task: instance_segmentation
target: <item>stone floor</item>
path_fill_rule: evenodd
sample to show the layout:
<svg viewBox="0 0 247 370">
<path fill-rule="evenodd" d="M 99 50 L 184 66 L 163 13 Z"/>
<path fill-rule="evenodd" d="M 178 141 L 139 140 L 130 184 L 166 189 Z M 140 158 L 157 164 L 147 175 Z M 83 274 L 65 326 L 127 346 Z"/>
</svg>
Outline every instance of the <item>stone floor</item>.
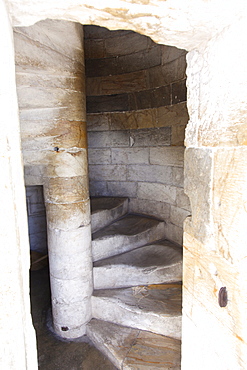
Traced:
<svg viewBox="0 0 247 370">
<path fill-rule="evenodd" d="M 50 293 L 48 271 L 47 267 L 40 270 L 31 272 L 31 298 L 33 322 L 36 332 L 37 337 L 38 357 L 39 369 L 42 370 L 116 370 L 116 367 L 105 357 L 87 340 L 83 342 L 70 342 L 62 341 L 55 337 L 47 327 L 47 317 L 49 317 L 50 303 Z"/>
</svg>

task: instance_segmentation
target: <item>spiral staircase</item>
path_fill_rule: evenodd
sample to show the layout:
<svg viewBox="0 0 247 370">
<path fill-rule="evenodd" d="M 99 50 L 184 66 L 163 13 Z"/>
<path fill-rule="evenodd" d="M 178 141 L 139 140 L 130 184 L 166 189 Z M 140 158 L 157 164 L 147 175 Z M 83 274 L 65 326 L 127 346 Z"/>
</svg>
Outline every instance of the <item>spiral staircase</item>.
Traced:
<svg viewBox="0 0 247 370">
<path fill-rule="evenodd" d="M 92 312 L 93 318 L 87 328 L 87 335 L 96 347 L 119 369 L 180 369 L 181 324 L 182 256 L 182 248 L 165 238 L 165 222 L 146 215 L 129 214 L 129 198 L 118 198 L 96 197 L 91 200 L 92 214 L 92 230 L 93 234 L 92 249 L 94 265 L 93 271 L 94 281 L 94 292 L 92 298 Z"/>
</svg>

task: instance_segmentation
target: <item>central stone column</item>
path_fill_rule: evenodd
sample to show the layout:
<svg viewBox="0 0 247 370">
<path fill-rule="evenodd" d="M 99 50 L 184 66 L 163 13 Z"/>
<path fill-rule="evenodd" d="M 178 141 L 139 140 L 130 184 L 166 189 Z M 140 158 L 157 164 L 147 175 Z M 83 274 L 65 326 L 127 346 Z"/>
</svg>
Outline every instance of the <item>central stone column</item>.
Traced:
<svg viewBox="0 0 247 370">
<path fill-rule="evenodd" d="M 70 123 L 70 135 L 74 132 L 74 146 L 71 145 L 71 138 L 67 141 L 65 136 L 62 148 L 55 147 L 48 166 L 44 184 L 44 191 L 47 214 L 47 225 L 51 289 L 52 301 L 53 323 L 55 331 L 58 335 L 68 338 L 74 338 L 85 334 L 86 324 L 91 318 L 92 271 L 91 244 L 90 207 L 88 189 L 87 160 L 86 149 L 86 125 L 79 122 Z M 76 132 L 81 134 L 77 137 Z M 65 127 L 68 122 L 64 122 Z"/>
</svg>

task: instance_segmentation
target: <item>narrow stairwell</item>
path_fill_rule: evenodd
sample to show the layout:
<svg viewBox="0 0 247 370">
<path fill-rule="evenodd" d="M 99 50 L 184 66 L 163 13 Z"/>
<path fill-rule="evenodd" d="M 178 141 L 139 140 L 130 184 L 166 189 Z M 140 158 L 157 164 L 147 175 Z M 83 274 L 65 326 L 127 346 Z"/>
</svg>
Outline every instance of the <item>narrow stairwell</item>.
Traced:
<svg viewBox="0 0 247 370">
<path fill-rule="evenodd" d="M 93 272 L 94 278 L 94 292 L 92 298 L 92 312 L 93 318 L 87 328 L 87 335 L 98 349 L 111 360 L 118 369 L 180 369 L 180 356 L 182 289 L 182 248 L 165 239 L 165 223 L 152 217 L 130 214 L 128 212 L 128 198 L 114 198 L 100 197 L 92 199 L 92 226 L 93 234 L 92 249 L 94 264 Z"/>
</svg>

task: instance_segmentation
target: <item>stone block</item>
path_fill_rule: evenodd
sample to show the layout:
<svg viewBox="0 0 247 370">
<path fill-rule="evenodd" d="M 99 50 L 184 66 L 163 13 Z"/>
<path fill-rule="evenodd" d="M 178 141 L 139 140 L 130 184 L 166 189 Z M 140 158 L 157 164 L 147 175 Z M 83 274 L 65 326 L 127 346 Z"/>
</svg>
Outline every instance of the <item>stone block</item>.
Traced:
<svg viewBox="0 0 247 370">
<path fill-rule="evenodd" d="M 25 185 L 28 186 L 39 185 L 43 185 L 44 179 L 43 175 L 44 177 L 45 170 L 43 165 L 28 165 L 24 165 L 24 173 Z M 25 160 L 24 159 L 24 164 L 25 164 Z"/>
<path fill-rule="evenodd" d="M 89 188 L 90 196 L 107 196 L 108 194 L 107 186 L 107 182 L 105 181 L 90 181 L 89 184 Z"/>
<path fill-rule="evenodd" d="M 156 126 L 156 110 L 154 109 L 142 109 L 144 110 L 116 113 L 111 113 L 111 118 L 110 129 L 114 130 L 121 129 L 132 129 L 151 128 Z"/>
<path fill-rule="evenodd" d="M 165 85 L 167 86 L 163 86 L 156 88 L 155 87 L 152 91 L 151 89 L 151 102 L 152 108 L 163 106 L 166 106 L 171 104 L 171 89 L 169 85 Z"/>
<path fill-rule="evenodd" d="M 58 107 L 65 108 L 69 110 L 74 108 L 80 109 L 82 105 L 82 101 L 84 101 L 84 97 L 82 93 L 78 91 L 67 90 L 65 85 L 63 88 L 48 87 L 50 88 L 44 88 L 38 85 L 33 87 L 29 86 L 21 86 L 17 87 L 18 102 L 20 109 L 42 109 Z M 74 121 L 74 116 L 70 118 Z"/>
<path fill-rule="evenodd" d="M 66 88 L 67 90 L 80 92 L 84 91 L 85 85 L 85 79 L 80 75 L 67 75 L 66 73 L 57 75 L 51 71 L 48 73 L 47 71 L 37 70 L 35 74 L 30 72 L 27 68 L 20 66 L 16 66 L 16 80 L 17 86 L 29 86 L 33 88 L 37 87 L 37 86 L 41 87 L 45 89 L 62 89 Z"/>
<path fill-rule="evenodd" d="M 157 110 L 157 125 L 160 127 L 179 125 L 185 127 L 185 126 L 188 122 L 189 117 L 188 114 L 186 103 L 181 103 L 175 105 L 164 107 L 159 107 Z"/>
<path fill-rule="evenodd" d="M 184 78 L 184 80 L 177 82 L 176 82 L 171 85 L 172 87 L 172 103 L 170 104 L 174 105 L 183 102 L 187 101 L 187 94 L 186 81 Z"/>
<path fill-rule="evenodd" d="M 98 114 L 87 114 L 87 130 L 90 131 L 105 131 L 109 129 L 109 116 L 108 114 L 100 113 Z"/>
<path fill-rule="evenodd" d="M 16 33 L 26 38 L 26 44 L 30 45 L 30 49 L 37 47 L 43 51 L 36 54 L 36 58 L 42 58 L 42 54 L 45 54 L 49 50 L 66 60 L 69 59 L 77 64 L 81 64 L 84 65 L 84 51 L 82 45 L 81 39 L 83 36 L 83 27 L 79 23 L 73 22 L 68 22 L 64 20 L 52 19 L 47 19 L 44 21 L 38 22 L 30 27 L 20 27 L 14 29 Z M 21 51 L 25 54 L 25 49 Z"/>
<path fill-rule="evenodd" d="M 172 177 L 172 168 L 168 166 L 148 165 L 129 165 L 127 168 L 127 178 L 129 181 L 148 182 L 154 182 L 166 184 L 171 184 L 173 180 Z"/>
<path fill-rule="evenodd" d="M 91 165 L 89 168 L 89 178 L 92 182 L 92 180 L 99 181 L 125 181 L 127 180 L 126 175 L 126 166 L 122 165 Z"/>
<path fill-rule="evenodd" d="M 112 73 L 110 74 L 115 74 L 128 73 L 136 71 L 144 70 L 161 64 L 161 49 L 159 45 L 155 45 L 148 50 L 123 56 L 120 56 L 117 60 L 118 66 L 117 73 Z M 109 59 L 108 57 L 107 60 Z"/>
<path fill-rule="evenodd" d="M 211 215 L 212 193 L 212 187 L 211 183 L 212 177 L 213 155 L 212 149 L 200 148 L 191 148 L 185 150 L 185 177 L 184 186 L 185 192 L 190 198 L 192 213 L 192 221 L 195 237 L 202 242 L 210 242 L 212 235 L 212 219 Z"/>
<path fill-rule="evenodd" d="M 138 198 L 143 199 L 145 199 L 153 201 L 158 201 L 168 203 L 174 205 L 176 204 L 176 187 L 163 184 L 151 183 L 140 182 L 139 184 L 138 182 L 138 189 L 137 194 Z"/>
<path fill-rule="evenodd" d="M 171 104 L 171 89 L 169 85 L 165 86 L 163 86 L 152 89 L 145 90 L 129 94 L 129 109 L 132 110 L 139 110 L 143 109 L 154 108 L 162 106 L 166 106 Z"/>
<path fill-rule="evenodd" d="M 147 76 L 146 71 L 139 71 L 130 73 L 115 75 L 113 76 L 101 77 L 101 91 L 101 95 L 119 94 L 134 91 L 144 90 L 148 88 L 147 83 Z M 95 91 L 97 91 L 97 86 L 95 86 Z M 99 80 L 99 78 L 96 79 Z M 96 95 L 98 94 L 93 94 Z"/>
<path fill-rule="evenodd" d="M 172 184 L 175 186 L 183 188 L 184 182 L 184 169 L 179 167 L 172 167 Z"/>
<path fill-rule="evenodd" d="M 117 111 L 124 111 L 129 110 L 129 106 L 128 95 L 126 94 L 115 94 L 117 95 L 112 95 L 92 96 L 88 96 L 86 100 L 87 110 L 88 113 L 112 112 Z"/>
<path fill-rule="evenodd" d="M 181 247 L 183 244 L 183 228 L 181 227 L 179 227 L 171 223 L 167 223 L 165 226 L 166 232 L 166 237 L 170 240 L 180 245 Z"/>
<path fill-rule="evenodd" d="M 247 200 L 247 194 L 246 190 L 247 186 L 247 150 L 246 146 L 232 148 L 218 148 L 214 153 L 214 175 L 212 187 L 213 195 L 213 211 L 212 209 L 215 230 L 215 234 L 217 239 L 217 250 L 220 256 L 231 264 L 235 262 L 239 264 L 241 260 L 244 269 L 246 257 L 246 230 L 247 214 L 246 210 Z"/>
<path fill-rule="evenodd" d="M 88 135 L 88 147 L 91 148 L 98 148 L 103 147 L 101 148 L 118 147 L 128 147 L 129 145 L 129 133 L 126 131 L 122 131 L 118 130 L 120 131 L 111 131 L 93 132 L 89 132 Z"/>
<path fill-rule="evenodd" d="M 24 67 L 26 66 L 30 67 L 34 66 L 37 70 L 50 71 L 54 74 L 54 71 L 59 72 L 66 75 L 73 75 L 76 73 L 83 73 L 84 68 L 83 55 L 81 51 L 81 47 L 76 49 L 72 49 L 68 46 L 68 50 L 72 51 L 75 55 L 75 59 L 71 58 L 72 55 L 66 57 L 66 52 L 64 48 L 62 54 L 59 50 L 55 50 L 51 47 L 51 41 L 48 47 L 44 44 L 44 40 L 40 43 L 32 39 L 32 35 L 24 34 L 26 28 L 19 28 L 15 30 L 15 35 L 14 39 L 15 45 L 15 59 L 16 65 Z M 53 45 L 57 45 L 58 37 Z M 56 67 L 54 67 L 54 60 L 56 60 Z M 26 32 L 30 34 L 31 28 Z M 44 35 L 43 30 L 39 35 Z M 42 46 L 42 53 L 40 51 Z M 75 34 L 72 32 L 73 36 Z"/>
<path fill-rule="evenodd" d="M 96 149 L 92 148 L 94 149 L 88 149 L 88 161 L 89 165 L 92 164 L 111 164 L 111 153 L 110 149 Z"/>
<path fill-rule="evenodd" d="M 149 78 L 149 87 L 152 88 L 167 85 L 176 81 L 183 80 L 186 76 L 185 72 L 186 68 L 186 59 L 185 55 L 167 64 L 158 66 L 151 68 L 147 71 Z"/>
<path fill-rule="evenodd" d="M 170 222 L 175 225 L 180 227 L 183 228 L 183 223 L 186 217 L 190 215 L 191 213 L 191 212 L 184 209 L 179 208 L 174 206 L 171 206 L 170 215 Z"/>
<path fill-rule="evenodd" d="M 87 77 L 98 77 L 111 75 L 115 75 L 119 73 L 118 69 L 117 58 L 111 58 L 91 59 L 85 59 L 85 72 Z"/>
<path fill-rule="evenodd" d="M 112 163 L 115 164 L 127 164 L 125 165 L 132 164 L 149 164 L 149 148 L 112 148 L 111 153 L 112 159 Z"/>
<path fill-rule="evenodd" d="M 130 33 L 115 35 L 115 37 L 107 38 L 105 41 L 105 48 L 107 57 L 112 56 L 119 56 L 131 54 L 141 52 L 139 51 L 144 51 L 155 45 L 155 44 L 149 37 L 133 32 Z"/>
<path fill-rule="evenodd" d="M 182 208 L 186 210 L 191 212 L 191 208 L 190 201 L 189 197 L 184 193 L 184 189 L 182 188 L 178 188 L 177 186 L 176 191 L 176 206 L 180 208 Z"/>
<path fill-rule="evenodd" d="M 129 207 L 130 211 L 134 213 L 143 214 L 151 216 L 156 217 L 165 221 L 169 220 L 170 216 L 170 204 L 158 201 L 153 200 L 134 199 L 130 199 Z"/>
<path fill-rule="evenodd" d="M 184 166 L 184 148 L 182 147 L 158 147 L 154 148 L 150 148 L 150 162 L 151 164 L 162 165 L 166 165 L 182 167 Z"/>
<path fill-rule="evenodd" d="M 87 77 L 86 80 L 86 96 L 98 96 L 102 95 L 102 77 Z M 104 93 L 103 95 L 105 95 Z"/>
<path fill-rule="evenodd" d="M 181 57 L 181 56 L 185 56 L 187 52 L 183 49 L 178 49 L 180 48 L 164 45 L 162 45 L 162 63 L 163 65 L 171 62 Z"/>
<path fill-rule="evenodd" d="M 170 145 L 171 141 L 171 128 L 169 127 L 165 127 L 163 128 L 153 128 L 149 129 L 131 130 L 130 135 L 130 139 L 132 146 L 137 147 L 143 147 L 162 146 L 166 146 Z"/>
<path fill-rule="evenodd" d="M 148 89 L 149 90 L 145 90 L 131 93 L 128 94 L 129 100 L 129 108 L 130 110 L 134 110 L 147 109 L 152 107 L 152 90 Z"/>
<path fill-rule="evenodd" d="M 120 130 L 135 129 L 139 128 L 137 127 L 136 116 L 136 112 L 134 111 L 130 111 L 132 112 L 121 112 L 111 113 L 110 116 L 110 130 Z"/>
<path fill-rule="evenodd" d="M 185 136 L 185 132 L 186 126 L 182 125 L 173 125 L 171 129 L 171 145 L 176 146 L 184 146 Z"/>
<path fill-rule="evenodd" d="M 57 177 L 45 178 L 44 185 L 44 196 L 46 203 L 62 204 L 66 204 L 73 203 L 73 204 L 83 202 L 88 199 L 88 181 L 87 176 L 78 176 L 74 177 Z"/>
<path fill-rule="evenodd" d="M 91 220 L 90 213 L 90 204 L 89 199 L 85 202 L 81 202 L 66 204 L 62 204 L 46 203 L 47 214 L 47 218 L 49 223 L 49 228 L 51 229 L 68 231 L 83 227 L 89 225 Z"/>
<path fill-rule="evenodd" d="M 85 58 L 88 59 L 96 59 L 103 58 L 105 57 L 104 40 L 100 39 L 85 39 L 84 42 L 84 46 Z"/>
<path fill-rule="evenodd" d="M 133 182 L 125 181 L 113 182 L 115 181 L 110 181 L 108 182 L 107 183 L 107 187 L 108 191 L 107 192 L 109 196 L 113 196 L 122 197 L 122 196 L 129 197 L 136 197 L 137 193 L 137 184 Z"/>
</svg>

